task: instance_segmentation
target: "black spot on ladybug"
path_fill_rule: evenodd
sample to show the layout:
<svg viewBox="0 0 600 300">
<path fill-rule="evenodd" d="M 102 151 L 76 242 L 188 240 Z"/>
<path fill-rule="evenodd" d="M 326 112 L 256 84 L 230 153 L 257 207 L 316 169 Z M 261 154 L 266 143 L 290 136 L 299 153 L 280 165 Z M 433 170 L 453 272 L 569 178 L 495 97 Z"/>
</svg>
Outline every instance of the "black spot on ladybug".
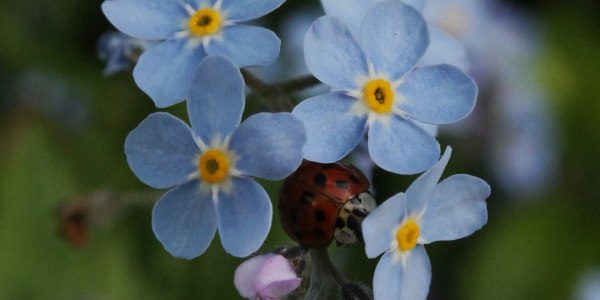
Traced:
<svg viewBox="0 0 600 300">
<path fill-rule="evenodd" d="M 321 173 L 319 173 L 314 177 L 313 182 L 317 185 L 321 187 L 325 187 L 326 183 L 326 178 L 325 174 Z"/>
<path fill-rule="evenodd" d="M 336 220 L 336 225 L 335 223 L 336 228 L 342 229 L 345 225 L 345 223 L 343 219 L 339 217 Z"/>
<path fill-rule="evenodd" d="M 327 164 L 323 164 L 323 169 L 330 169 L 336 167 L 336 164 L 334 163 L 329 163 Z"/>
<path fill-rule="evenodd" d="M 325 235 L 325 233 L 322 228 L 318 227 L 315 227 L 313 230 L 313 231 L 316 235 L 321 236 Z"/>
<path fill-rule="evenodd" d="M 358 223 L 355 218 L 351 217 L 349 217 L 347 221 L 347 224 L 348 228 L 355 232 L 357 232 L 359 229 L 359 227 Z"/>
<path fill-rule="evenodd" d="M 290 220 L 295 223 L 297 222 L 298 218 L 298 210 L 297 208 L 293 208 L 293 210 L 292 208 L 289 214 Z"/>
<path fill-rule="evenodd" d="M 341 180 L 339 180 L 335 182 L 336 187 L 339 189 L 344 189 L 344 190 L 349 188 L 349 183 L 347 181 Z"/>
<path fill-rule="evenodd" d="M 303 240 L 303 235 L 300 231 L 296 231 L 295 234 L 296 239 L 299 241 Z"/>
<path fill-rule="evenodd" d="M 354 209 L 353 211 L 352 209 L 352 214 L 358 217 L 362 218 L 366 217 L 367 213 L 359 209 Z"/>
<path fill-rule="evenodd" d="M 302 194 L 300 201 L 301 203 L 305 204 L 309 204 L 313 201 L 314 201 L 315 196 L 316 195 L 310 192 L 306 191 Z"/>
<path fill-rule="evenodd" d="M 314 213 L 315 219 L 320 222 L 321 222 L 325 221 L 326 217 L 324 212 L 321 210 L 316 210 Z"/>
</svg>

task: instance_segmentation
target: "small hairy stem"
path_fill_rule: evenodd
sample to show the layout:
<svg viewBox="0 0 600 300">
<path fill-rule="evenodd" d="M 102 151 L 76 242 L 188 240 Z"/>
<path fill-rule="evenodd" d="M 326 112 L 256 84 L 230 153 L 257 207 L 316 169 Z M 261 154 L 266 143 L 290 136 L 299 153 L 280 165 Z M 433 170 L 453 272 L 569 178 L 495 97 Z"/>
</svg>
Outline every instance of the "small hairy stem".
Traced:
<svg viewBox="0 0 600 300">
<path fill-rule="evenodd" d="M 275 112 L 291 112 L 293 108 L 293 104 L 286 94 L 282 89 L 277 86 L 268 84 L 259 79 L 246 69 L 242 69 L 241 71 L 244 78 L 246 84 L 256 93 L 263 96 L 266 104 L 270 111 Z"/>
<path fill-rule="evenodd" d="M 339 290 L 332 291 L 333 287 L 337 288 L 344 285 L 349 281 L 335 268 L 330 259 L 326 248 L 321 248 L 319 249 L 311 249 L 308 251 L 311 269 L 309 289 L 305 296 L 305 300 L 327 299 L 331 298 L 332 293 L 339 293 Z"/>
</svg>

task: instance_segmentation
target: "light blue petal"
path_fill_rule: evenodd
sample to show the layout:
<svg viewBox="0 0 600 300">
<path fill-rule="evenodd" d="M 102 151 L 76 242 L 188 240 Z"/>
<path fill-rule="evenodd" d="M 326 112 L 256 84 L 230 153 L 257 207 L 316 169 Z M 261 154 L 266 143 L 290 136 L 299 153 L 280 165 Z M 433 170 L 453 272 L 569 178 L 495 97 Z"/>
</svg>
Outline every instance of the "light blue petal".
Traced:
<svg viewBox="0 0 600 300">
<path fill-rule="evenodd" d="M 321 3 L 326 14 L 340 19 L 350 30 L 354 37 L 360 37 L 360 26 L 369 8 L 379 3 L 384 2 L 384 0 L 371 0 L 367 1 L 363 0 L 320 0 Z M 412 6 L 418 10 L 422 10 L 424 6 L 424 0 L 403 0 L 403 2 Z"/>
<path fill-rule="evenodd" d="M 234 21 L 245 21 L 255 19 L 265 15 L 281 6 L 285 0 L 222 0 L 222 9 L 227 12 L 227 19 Z"/>
<path fill-rule="evenodd" d="M 145 119 L 133 130 L 128 135 L 125 142 L 125 151 L 128 163 L 132 170 L 141 181 L 155 188 L 168 188 L 185 181 L 188 175 L 198 171 L 194 161 L 200 151 L 193 140 L 190 128 L 183 122 L 170 114 L 161 112 L 151 114 Z"/>
<path fill-rule="evenodd" d="M 439 143 L 426 131 L 421 127 L 412 122 L 401 117 L 392 116 L 388 125 L 381 122 L 375 122 L 370 126 L 368 134 L 368 142 L 369 152 L 375 163 L 382 168 L 393 173 L 404 174 L 414 174 L 423 171 L 433 165 L 438 160 L 440 153 Z"/>
<path fill-rule="evenodd" d="M 187 95 L 187 108 L 190 121 L 196 135 L 202 139 L 204 143 L 210 143 L 213 137 L 218 135 L 221 139 L 230 134 L 240 123 L 245 104 L 244 91 L 245 85 L 240 70 L 224 57 L 216 56 L 211 56 L 203 59 L 197 68 L 192 78 L 193 85 L 191 85 Z"/>
<path fill-rule="evenodd" d="M 206 54 L 201 47 L 193 47 L 188 44 L 189 39 L 169 39 L 149 49 L 141 55 L 133 72 L 134 79 L 139 88 L 151 97 L 157 107 L 161 108 L 170 106 L 183 101 L 195 70 L 198 64 Z"/>
<path fill-rule="evenodd" d="M 420 13 L 411 6 L 404 4 L 400 1 L 393 0 L 380 3 L 371 8 L 367 13 L 361 27 L 360 45 L 365 52 L 368 61 L 374 65 L 376 72 L 387 74 L 391 80 L 397 80 L 416 65 L 427 49 L 429 42 L 429 37 L 426 23 Z"/>
<path fill-rule="evenodd" d="M 354 36 L 355 37 L 359 37 L 361 23 L 369 7 L 375 3 L 381 2 L 381 0 L 368 1 L 360 0 L 320 0 L 321 3 L 326 14 L 338 18 L 346 25 Z"/>
<path fill-rule="evenodd" d="M 431 135 L 431 136 L 436 137 L 438 133 L 439 129 L 439 126 L 437 125 L 421 122 L 417 120 L 412 120 L 414 123 L 421 127 Z"/>
<path fill-rule="evenodd" d="M 109 21 L 118 29 L 126 34 L 137 38 L 154 40 L 165 39 L 174 35 L 174 33 L 181 30 L 181 21 L 189 18 L 183 6 L 176 1 L 152 0 L 116 0 L 112 1 L 104 1 L 102 4 L 102 10 Z"/>
<path fill-rule="evenodd" d="M 272 214 L 272 206 L 269 197 L 263 188 L 256 182 L 252 179 L 246 178 L 233 178 L 233 189 L 232 193 L 220 192 L 217 204 L 218 226 L 222 244 L 226 251 L 230 254 L 237 257 L 245 257 L 256 251 L 264 242 L 271 226 Z"/>
<path fill-rule="evenodd" d="M 468 71 L 470 64 L 466 48 L 459 40 L 447 33 L 434 26 L 429 26 L 430 38 L 430 44 L 426 52 L 422 58 L 419 64 L 423 66 L 442 64 L 449 64 L 457 67 L 465 71 Z"/>
<path fill-rule="evenodd" d="M 233 61 L 238 67 L 259 66 L 266 66 L 271 64 L 276 60 L 279 55 L 281 42 L 273 31 L 260 27 L 243 25 L 233 25 L 222 28 L 222 38 L 218 39 L 212 39 L 206 49 L 206 52 L 210 55 L 222 55 Z"/>
<path fill-rule="evenodd" d="M 487 221 L 487 211 L 485 199 L 490 195 L 490 186 L 484 181 L 476 177 L 463 174 L 458 174 L 450 177 L 439 183 L 435 188 L 429 199 L 426 212 L 421 222 L 421 237 L 428 242 L 433 242 L 443 240 L 455 240 L 469 235 L 483 226 Z"/>
<path fill-rule="evenodd" d="M 407 211 L 409 214 L 413 212 L 421 212 L 426 205 L 438 182 L 451 156 L 452 148 L 448 146 L 439 161 L 428 170 L 422 174 L 410 185 L 406 191 L 407 201 Z"/>
<path fill-rule="evenodd" d="M 188 259 L 192 259 L 204 253 L 210 244 L 215 234 L 217 226 L 217 218 L 214 205 L 211 199 L 211 193 L 199 193 L 200 183 L 197 179 L 178 186 L 167 192 L 155 205 L 152 212 L 152 228 L 157 238 L 163 245 L 166 250 L 174 256 Z"/>
<path fill-rule="evenodd" d="M 302 148 L 306 141 L 306 132 L 302 123 L 289 113 L 261 113 L 250 116 L 233 133 L 230 143 L 230 150 L 234 151 L 239 159 L 234 167 L 243 174 L 272 180 L 281 179 L 287 176 L 297 169 L 303 158 Z"/>
<path fill-rule="evenodd" d="M 347 155 L 350 151 L 356 147 L 364 133 L 366 122 L 366 116 L 360 116 L 356 115 L 351 112 L 351 106 L 356 103 L 356 99 L 339 92 L 335 92 L 313 97 L 303 101 L 295 107 L 292 114 L 303 122 L 307 133 L 307 140 L 303 149 L 305 158 L 309 160 L 324 163 L 330 163 L 339 160 Z"/>
<path fill-rule="evenodd" d="M 418 245 L 408 254 L 407 265 L 403 268 L 401 261 L 393 262 L 393 251 L 388 252 L 382 257 L 377 265 L 374 276 L 373 289 L 375 299 L 415 300 L 426 299 L 428 294 L 431 280 L 431 265 L 425 249 L 422 245 Z"/>
<path fill-rule="evenodd" d="M 394 239 L 394 232 L 396 228 L 405 217 L 405 204 L 406 198 L 403 193 L 398 193 L 384 202 L 369 214 L 362 222 L 362 229 L 365 245 L 367 257 L 374 258 L 390 248 L 391 241 Z"/>
<path fill-rule="evenodd" d="M 412 6 L 417 10 L 421 12 L 422 12 L 425 5 L 424 0 L 401 0 L 405 3 Z"/>
<path fill-rule="evenodd" d="M 449 65 L 441 64 L 443 65 L 430 66 L 417 69 L 407 75 L 404 82 L 398 89 L 404 99 L 400 106 L 401 109 L 409 114 L 416 119 L 424 122 L 438 124 L 446 124 L 455 122 L 467 116 L 474 108 L 478 91 L 477 85 L 473 79 L 459 69 Z"/>
<path fill-rule="evenodd" d="M 357 42 L 353 38 L 348 29 L 339 19 L 329 16 L 323 16 L 315 21 L 306 34 L 304 41 L 304 47 L 305 59 L 308 69 L 322 82 L 333 87 L 343 89 L 356 89 L 357 85 L 357 78 L 368 75 L 368 69 L 365 57 Z"/>
</svg>

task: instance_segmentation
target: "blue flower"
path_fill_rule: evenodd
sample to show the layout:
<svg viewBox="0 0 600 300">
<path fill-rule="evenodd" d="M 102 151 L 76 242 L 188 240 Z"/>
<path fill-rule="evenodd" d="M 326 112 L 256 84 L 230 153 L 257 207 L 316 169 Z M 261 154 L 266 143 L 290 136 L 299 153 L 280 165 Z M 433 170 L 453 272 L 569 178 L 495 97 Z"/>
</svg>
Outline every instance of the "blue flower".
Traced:
<svg viewBox="0 0 600 300">
<path fill-rule="evenodd" d="M 540 89 L 527 73 L 524 64 L 518 65 L 509 64 L 503 68 L 505 72 L 496 72 L 494 91 L 496 92 L 488 105 L 494 112 L 495 121 L 489 132 L 489 142 L 485 143 L 491 171 L 495 176 L 500 187 L 510 195 L 522 199 L 535 199 L 534 195 L 541 193 L 551 186 L 558 174 L 558 158 L 560 145 L 553 114 L 544 91 Z"/>
<path fill-rule="evenodd" d="M 490 186 L 479 178 L 463 174 L 454 175 L 438 183 L 452 153 L 449 146 L 440 161 L 414 181 L 405 194 L 400 193 L 388 199 L 366 217 L 362 224 L 367 256 L 373 258 L 384 253 L 376 268 L 373 284 L 375 299 L 426 299 L 431 279 L 431 266 L 423 245 L 437 241 L 458 239 L 469 235 L 483 226 L 487 221 L 487 210 L 485 200 L 490 194 Z"/>
<path fill-rule="evenodd" d="M 123 32 L 134 37 L 150 40 L 165 40 L 141 56 L 132 74 L 138 86 L 151 97 L 157 107 L 166 107 L 182 101 L 189 86 L 195 70 L 202 58 L 208 55 L 223 55 L 230 59 L 239 67 L 269 65 L 279 56 L 280 41 L 272 31 L 260 27 L 237 24 L 239 22 L 251 20 L 264 15 L 280 6 L 284 0 L 265 0 L 259 1 L 245 0 L 108 0 L 102 4 L 102 10 L 113 25 Z"/>
<path fill-rule="evenodd" d="M 253 115 L 240 124 L 244 105 L 244 84 L 240 71 L 224 57 L 215 56 L 206 58 L 201 62 L 193 79 L 195 83 L 187 94 L 187 107 L 192 130 L 182 121 L 167 113 L 154 113 L 147 117 L 126 139 L 125 150 L 130 167 L 140 180 L 155 188 L 172 188 L 155 204 L 152 214 L 152 227 L 157 238 L 172 255 L 189 259 L 199 256 L 207 249 L 218 227 L 222 244 L 227 252 L 238 257 L 246 256 L 257 250 L 264 241 L 271 226 L 272 206 L 267 193 L 251 176 L 269 179 L 283 179 L 300 165 L 302 158 L 301 149 L 307 137 L 302 123 L 288 113 L 262 113 Z"/>
<path fill-rule="evenodd" d="M 464 70 L 468 70 L 470 65 L 468 55 L 464 45 L 454 36 L 449 28 L 445 28 L 437 16 L 438 7 L 442 6 L 442 3 L 438 3 L 430 0 L 426 2 L 422 0 L 402 0 L 402 2 L 412 6 L 421 12 L 428 23 L 430 34 L 430 44 L 419 63 L 421 65 L 428 65 L 446 63 L 456 66 Z M 369 8 L 378 3 L 384 2 L 384 0 L 321 0 L 322 6 L 327 14 L 338 18 L 346 24 L 354 36 L 358 38 L 360 31 L 360 24 Z M 448 0 L 444 0 L 443 2 L 448 2 Z"/>
<path fill-rule="evenodd" d="M 107 63 L 103 73 L 106 76 L 112 75 L 129 68 L 136 63 L 140 55 L 156 43 L 155 41 L 143 40 L 131 37 L 119 32 L 110 31 L 103 34 L 99 39 L 97 47 L 99 58 Z"/>
<path fill-rule="evenodd" d="M 306 34 L 305 43 L 305 58 L 309 69 L 321 81 L 334 88 L 334 92 L 314 97 L 301 102 L 292 113 L 305 123 L 308 137 L 304 150 L 305 158 L 322 163 L 337 161 L 349 153 L 359 142 L 364 133 L 368 129 L 368 147 L 370 155 L 378 166 L 395 173 L 412 174 L 426 170 L 438 160 L 440 153 L 439 145 L 433 136 L 412 120 L 433 124 L 447 124 L 462 119 L 474 109 L 478 86 L 470 77 L 455 67 L 448 65 L 439 65 L 413 69 L 429 44 L 427 27 L 420 13 L 413 8 L 398 1 L 387 1 L 376 5 L 368 11 L 362 25 L 359 43 L 355 40 L 343 23 L 335 17 L 325 16 L 317 19 Z"/>
</svg>

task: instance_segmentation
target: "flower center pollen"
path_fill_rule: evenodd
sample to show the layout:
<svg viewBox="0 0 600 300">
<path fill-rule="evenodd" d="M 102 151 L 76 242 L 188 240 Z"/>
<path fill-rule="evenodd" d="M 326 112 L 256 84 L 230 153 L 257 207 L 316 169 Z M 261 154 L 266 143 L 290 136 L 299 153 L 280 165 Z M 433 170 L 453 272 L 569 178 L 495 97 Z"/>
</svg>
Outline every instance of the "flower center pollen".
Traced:
<svg viewBox="0 0 600 300">
<path fill-rule="evenodd" d="M 373 111 L 379 113 L 388 113 L 392 110 L 392 106 L 394 101 L 394 91 L 392 90 L 391 85 L 387 80 L 380 79 L 369 80 L 362 90 L 363 94 L 363 99 L 366 105 Z"/>
<path fill-rule="evenodd" d="M 398 248 L 402 251 L 407 251 L 411 250 L 416 246 L 419 235 L 419 227 L 417 223 L 413 219 L 409 219 L 409 220 L 396 230 L 396 237 Z"/>
<path fill-rule="evenodd" d="M 230 169 L 230 160 L 229 156 L 224 151 L 212 149 L 205 152 L 199 159 L 198 166 L 200 174 L 201 179 L 207 182 L 212 184 L 221 182 L 228 177 Z"/>
<path fill-rule="evenodd" d="M 201 36 L 212 35 L 220 29 L 221 25 L 221 16 L 217 10 L 209 8 L 203 8 L 198 10 L 195 14 L 191 16 L 188 23 L 189 29 L 192 34 L 197 36 Z"/>
</svg>

